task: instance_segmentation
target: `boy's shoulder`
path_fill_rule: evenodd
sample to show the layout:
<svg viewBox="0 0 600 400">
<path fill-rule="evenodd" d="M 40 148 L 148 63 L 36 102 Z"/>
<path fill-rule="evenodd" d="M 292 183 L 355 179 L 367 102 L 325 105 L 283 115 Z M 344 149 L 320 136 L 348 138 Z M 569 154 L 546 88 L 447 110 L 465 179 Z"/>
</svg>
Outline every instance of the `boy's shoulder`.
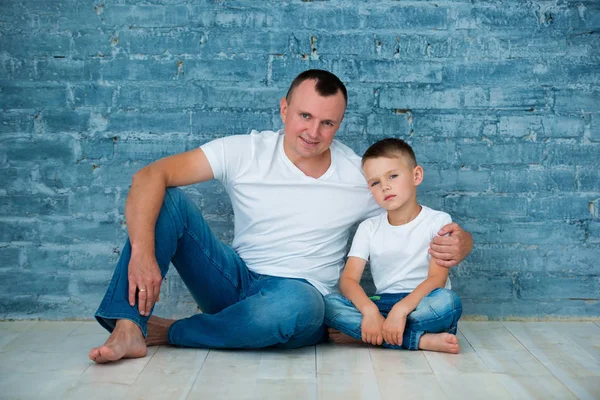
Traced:
<svg viewBox="0 0 600 400">
<path fill-rule="evenodd" d="M 443 211 L 435 210 L 426 206 L 422 205 L 421 204 L 423 216 L 430 220 L 447 219 L 451 220 L 451 216 L 447 213 Z"/>
</svg>

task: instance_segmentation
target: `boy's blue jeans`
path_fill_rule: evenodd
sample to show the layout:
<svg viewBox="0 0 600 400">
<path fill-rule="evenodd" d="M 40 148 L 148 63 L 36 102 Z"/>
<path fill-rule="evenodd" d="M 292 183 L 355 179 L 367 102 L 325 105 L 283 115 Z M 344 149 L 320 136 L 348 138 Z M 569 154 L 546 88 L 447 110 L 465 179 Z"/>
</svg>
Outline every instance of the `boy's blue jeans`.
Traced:
<svg viewBox="0 0 600 400">
<path fill-rule="evenodd" d="M 434 290 L 427 296 L 423 298 L 415 310 L 408 315 L 406 325 L 404 330 L 402 346 L 390 345 L 384 342 L 383 346 L 391 348 L 405 348 L 411 350 L 418 350 L 419 340 L 424 333 L 439 333 L 443 332 L 456 333 L 457 329 L 457 323 L 462 313 L 462 304 L 458 296 L 451 290 L 440 288 Z M 325 324 L 357 339 L 362 340 L 361 330 L 362 314 L 349 300 L 340 294 L 335 293 L 325 297 Z M 380 294 L 374 301 L 383 316 L 387 317 L 393 306 L 410 293 L 401 293 L 399 294 Z"/>
<path fill-rule="evenodd" d="M 200 211 L 180 189 L 170 188 L 166 192 L 164 201 L 155 228 L 155 246 L 156 256 L 163 278 L 172 262 L 203 313 L 179 320 L 171 325 L 168 332 L 168 340 L 170 344 L 186 347 L 219 348 L 257 348 L 275 345 L 290 348 L 312 345 L 322 340 L 324 333 L 324 300 L 320 292 L 304 280 L 260 275 L 249 270 L 244 262 L 233 249 L 218 240 L 208 226 Z M 112 280 L 95 316 L 101 325 L 112 332 L 118 319 L 127 319 L 135 322 L 146 337 L 148 316 L 140 316 L 137 305 L 130 306 L 128 300 L 128 266 L 131 255 L 131 246 L 128 240 L 120 256 Z"/>
</svg>

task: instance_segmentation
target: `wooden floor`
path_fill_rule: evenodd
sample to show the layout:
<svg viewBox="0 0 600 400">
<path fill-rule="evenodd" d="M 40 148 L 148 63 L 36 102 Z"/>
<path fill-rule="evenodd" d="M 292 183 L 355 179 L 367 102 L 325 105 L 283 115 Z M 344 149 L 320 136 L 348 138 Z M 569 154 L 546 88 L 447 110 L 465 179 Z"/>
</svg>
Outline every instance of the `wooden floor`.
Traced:
<svg viewBox="0 0 600 400">
<path fill-rule="evenodd" d="M 460 355 L 452 355 L 429 352 L 396 351 L 364 346 L 339 346 L 326 344 L 295 350 L 220 351 L 153 347 L 145 358 L 121 362 L 110 365 L 95 365 L 86 357 L 90 348 L 104 342 L 108 335 L 95 322 L 0 322 L 0 399 L 316 399 L 496 399 L 600 399 L 600 323 L 588 322 L 479 322 L 461 321 L 459 325 Z"/>
</svg>

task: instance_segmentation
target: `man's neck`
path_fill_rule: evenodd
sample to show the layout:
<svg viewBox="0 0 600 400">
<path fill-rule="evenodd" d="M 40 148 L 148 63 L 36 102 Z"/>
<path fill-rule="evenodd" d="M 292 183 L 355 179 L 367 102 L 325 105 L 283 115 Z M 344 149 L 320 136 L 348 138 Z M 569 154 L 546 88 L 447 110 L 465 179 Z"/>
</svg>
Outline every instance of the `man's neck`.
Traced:
<svg viewBox="0 0 600 400">
<path fill-rule="evenodd" d="M 397 226 L 403 225 L 409 223 L 417 217 L 421 211 L 422 207 L 417 203 L 416 198 L 403 206 L 395 210 L 388 211 L 387 215 L 390 225 Z"/>
<path fill-rule="evenodd" d="M 308 158 L 301 157 L 296 153 L 287 148 L 284 141 L 284 152 L 290 161 L 302 172 L 307 176 L 317 179 L 321 177 L 329 168 L 331 164 L 331 150 L 329 149 L 323 153 L 317 156 Z"/>
</svg>

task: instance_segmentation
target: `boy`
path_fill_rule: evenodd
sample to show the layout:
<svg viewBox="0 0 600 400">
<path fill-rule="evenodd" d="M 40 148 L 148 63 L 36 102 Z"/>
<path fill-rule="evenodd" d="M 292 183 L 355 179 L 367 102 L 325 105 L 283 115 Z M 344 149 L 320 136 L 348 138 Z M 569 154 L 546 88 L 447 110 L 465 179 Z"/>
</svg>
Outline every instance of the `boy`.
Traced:
<svg viewBox="0 0 600 400">
<path fill-rule="evenodd" d="M 412 148 L 401 139 L 389 138 L 375 143 L 365 153 L 362 159 L 363 172 L 375 200 L 386 212 L 362 222 L 358 228 L 339 284 L 341 293 L 328 295 L 325 300 L 326 309 L 325 322 L 330 327 L 330 339 L 337 343 L 351 343 L 362 342 L 396 348 L 418 349 L 454 353 L 459 353 L 458 339 L 455 335 L 458 321 L 462 313 L 462 304 L 456 294 L 449 289 L 448 268 L 438 266 L 428 253 L 429 243 L 441 228 L 452 221 L 449 215 L 418 204 L 416 197 L 416 189 L 423 179 L 423 168 L 418 166 Z M 359 284 L 366 263 L 369 258 L 377 295 L 370 299 Z"/>
</svg>

